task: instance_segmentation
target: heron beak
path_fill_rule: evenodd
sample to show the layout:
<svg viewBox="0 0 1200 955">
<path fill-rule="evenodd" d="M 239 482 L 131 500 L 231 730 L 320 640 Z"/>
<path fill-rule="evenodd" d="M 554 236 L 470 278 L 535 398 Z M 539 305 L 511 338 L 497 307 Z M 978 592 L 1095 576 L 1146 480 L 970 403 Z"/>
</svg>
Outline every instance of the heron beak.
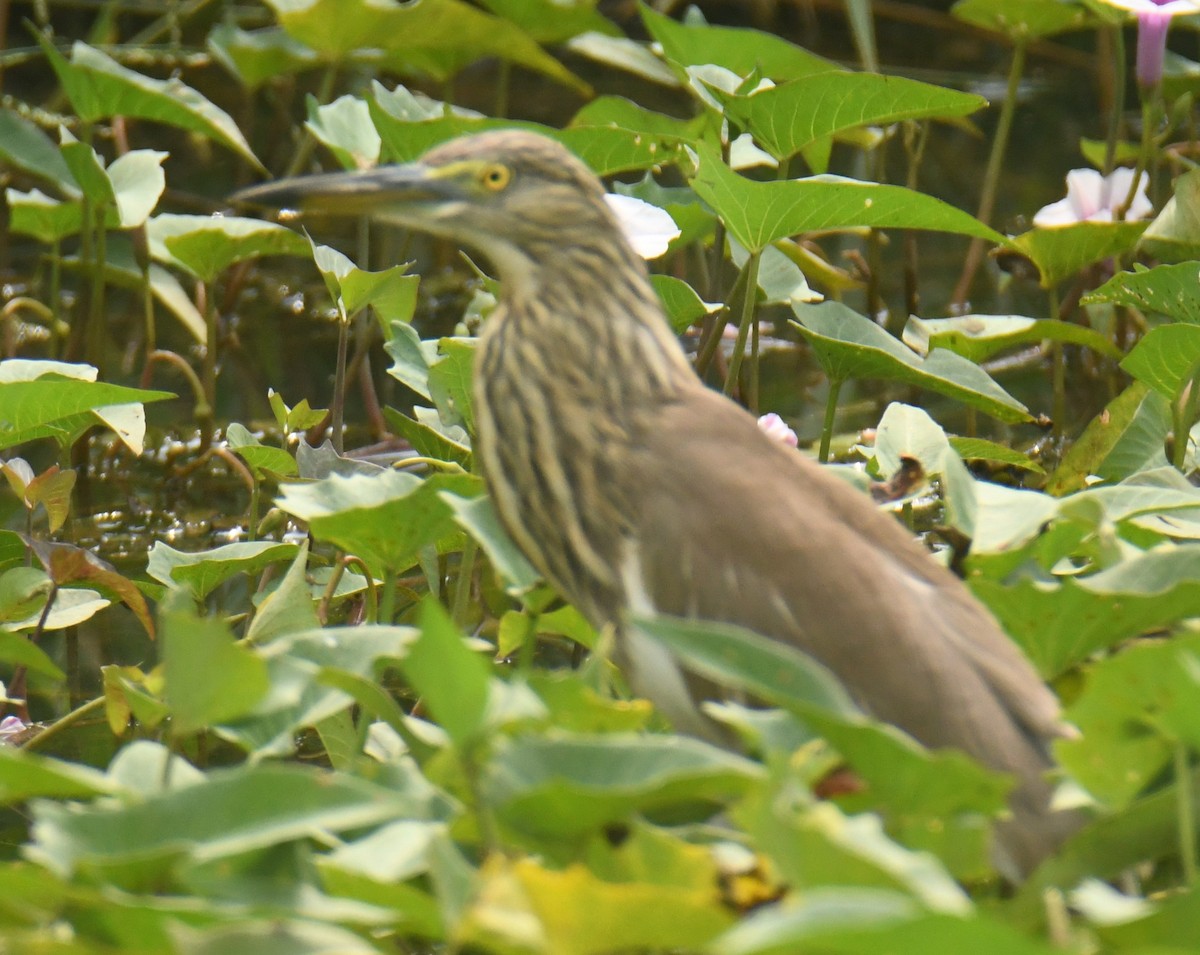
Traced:
<svg viewBox="0 0 1200 955">
<path fill-rule="evenodd" d="M 439 169 L 416 162 L 402 165 L 385 166 L 370 170 L 328 173 L 291 178 L 248 188 L 233 195 L 232 202 L 301 212 L 343 216 L 367 215 L 373 218 L 407 220 L 410 216 L 422 219 L 438 209 L 461 198 L 455 182 L 439 174 Z"/>
</svg>

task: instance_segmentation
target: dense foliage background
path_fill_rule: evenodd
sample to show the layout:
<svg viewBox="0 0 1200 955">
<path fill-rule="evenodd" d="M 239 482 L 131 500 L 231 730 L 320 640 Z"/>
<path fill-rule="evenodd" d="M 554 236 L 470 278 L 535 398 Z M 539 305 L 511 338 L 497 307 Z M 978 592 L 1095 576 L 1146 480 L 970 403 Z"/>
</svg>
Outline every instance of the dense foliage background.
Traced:
<svg viewBox="0 0 1200 955">
<path fill-rule="evenodd" d="M 268 0 L 261 2 L 4 3 L 0 166 L 7 181 L 0 412 L 7 529 L 0 531 L 0 663 L 7 714 L 0 726 L 0 951 L 31 953 L 819 953 L 1200 953 L 1195 810 L 1200 730 L 1200 499 L 1195 485 L 1200 404 L 1200 175 L 1194 171 L 1198 64 L 1172 51 L 1154 68 L 1170 14 L 1172 50 L 1194 50 L 1200 7 L 1135 0 L 961 0 L 948 11 L 929 3 L 598 3 L 585 0 Z M 244 215 L 227 197 L 262 178 L 407 160 L 460 133 L 518 124 L 561 139 L 620 192 L 667 210 L 678 232 L 652 266 L 666 312 L 709 381 L 759 412 L 776 411 L 863 486 L 909 466 L 889 505 L 960 571 L 1059 694 L 1078 735 L 1059 744 L 1063 803 L 1084 806 L 1095 819 L 1021 886 L 1004 885 L 989 861 L 990 828 L 1009 784 L 955 753 L 933 753 L 843 707 L 807 661 L 732 630 L 660 621 L 655 638 L 775 708 L 725 707 L 751 755 L 738 756 L 674 734 L 643 700 L 628 699 L 597 635 L 534 574 L 499 530 L 471 456 L 471 338 L 496 301 L 486 265 L 427 239 L 361 223 L 305 222 L 306 231 Z"/>
</svg>

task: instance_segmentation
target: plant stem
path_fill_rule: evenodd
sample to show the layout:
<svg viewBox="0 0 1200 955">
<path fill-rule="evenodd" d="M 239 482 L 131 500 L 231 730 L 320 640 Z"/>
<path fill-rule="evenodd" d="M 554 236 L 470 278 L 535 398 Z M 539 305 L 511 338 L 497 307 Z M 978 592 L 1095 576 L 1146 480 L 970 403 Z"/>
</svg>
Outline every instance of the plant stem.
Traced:
<svg viewBox="0 0 1200 955">
<path fill-rule="evenodd" d="M 991 220 L 1000 174 L 1014 117 L 1018 91 L 1026 60 L 1027 41 L 1019 38 L 1014 46 L 1006 92 L 985 172 L 977 218 L 986 224 Z M 960 309 L 966 301 L 973 279 L 983 257 L 984 240 L 976 238 L 971 241 L 962 273 L 953 294 L 951 305 L 953 309 Z"/>
<path fill-rule="evenodd" d="M 828 461 L 839 394 L 844 381 L 840 378 L 834 379 L 830 378 L 829 387 L 821 436 L 818 458 L 822 464 Z"/>
<path fill-rule="evenodd" d="M 697 374 L 703 377 L 707 371 L 723 337 L 724 329 L 728 321 L 728 316 L 730 309 L 730 303 L 737 301 L 746 280 L 746 268 L 747 262 L 739 272 L 731 289 L 725 300 L 725 307 L 717 313 L 711 326 L 711 330 L 707 338 L 702 342 L 694 364 Z"/>
<path fill-rule="evenodd" d="M 1197 872 L 1196 835 L 1194 807 L 1194 799 L 1187 747 L 1181 742 L 1176 742 L 1174 748 L 1174 772 L 1176 781 L 1177 803 L 1177 821 L 1179 834 L 1180 850 L 1185 885 L 1190 886 L 1195 885 Z"/>
<path fill-rule="evenodd" d="M 1114 218 L 1119 221 L 1124 220 L 1136 196 L 1143 173 L 1147 172 L 1153 159 L 1154 139 L 1154 131 L 1158 122 L 1161 87 L 1142 91 L 1141 111 L 1142 115 L 1142 132 L 1138 157 L 1128 192 L 1119 206 L 1114 211 Z"/>
<path fill-rule="evenodd" d="M 343 450 L 344 417 L 347 355 L 350 319 L 339 304 L 339 314 L 337 348 L 335 364 L 335 375 L 333 399 L 331 403 L 331 421 L 330 426 L 332 446 L 340 456 Z"/>
<path fill-rule="evenodd" d="M 761 253 L 751 252 L 742 270 L 746 276 L 743 289 L 742 310 L 737 337 L 724 388 L 724 392 L 727 396 L 732 394 L 734 389 L 738 386 L 740 371 L 750 327 L 755 317 L 757 293 L 757 285 Z M 752 405 L 757 405 L 757 394 L 750 396 Z"/>
<path fill-rule="evenodd" d="M 218 329 L 218 318 L 215 300 L 215 288 L 211 282 L 204 282 L 203 286 L 205 301 L 206 344 L 202 369 L 202 380 L 205 403 L 204 410 L 197 406 L 196 415 L 200 431 L 200 450 L 204 451 L 210 446 L 213 439 L 216 393 Z"/>
<path fill-rule="evenodd" d="M 1052 345 L 1052 385 L 1053 389 L 1052 426 L 1052 437 L 1056 443 L 1061 440 L 1064 432 L 1066 406 L 1065 383 L 1065 359 L 1062 341 L 1054 341 Z M 1058 320 L 1060 311 L 1057 290 L 1052 286 L 1048 291 L 1049 305 L 1049 316 L 1051 320 Z"/>
<path fill-rule="evenodd" d="M 469 599 L 478 545 L 473 537 L 468 536 L 461 555 L 458 576 L 456 580 L 451 603 L 451 613 L 453 622 L 461 629 L 466 624 L 464 619 Z"/>
<path fill-rule="evenodd" d="M 98 710 L 103 710 L 105 703 L 105 696 L 99 696 L 79 706 L 59 719 L 25 742 L 22 748 L 27 751 L 42 748 L 45 744 Z"/>
<path fill-rule="evenodd" d="M 1115 165 L 1116 148 L 1120 135 L 1121 123 L 1124 111 L 1127 79 L 1127 69 L 1125 59 L 1125 46 L 1123 29 L 1116 26 L 1110 26 L 1104 29 L 1112 44 L 1114 72 L 1112 109 L 1110 114 L 1107 134 L 1104 167 L 1102 171 L 1105 175 L 1110 174 Z"/>
<path fill-rule="evenodd" d="M 396 595 L 398 576 L 397 571 L 391 568 L 385 568 L 382 597 L 380 601 L 378 622 L 388 626 L 394 623 Z"/>
</svg>

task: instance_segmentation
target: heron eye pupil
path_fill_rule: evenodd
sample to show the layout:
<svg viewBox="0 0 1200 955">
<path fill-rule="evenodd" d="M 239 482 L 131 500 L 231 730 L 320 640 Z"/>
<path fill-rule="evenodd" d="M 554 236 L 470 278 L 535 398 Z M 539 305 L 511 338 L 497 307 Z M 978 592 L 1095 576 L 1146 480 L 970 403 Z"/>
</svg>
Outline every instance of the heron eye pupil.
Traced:
<svg viewBox="0 0 1200 955">
<path fill-rule="evenodd" d="M 489 168 L 484 172 L 483 179 L 485 185 L 492 189 L 497 190 L 504 188 L 508 183 L 510 178 L 510 174 L 506 167 L 496 165 Z"/>
</svg>

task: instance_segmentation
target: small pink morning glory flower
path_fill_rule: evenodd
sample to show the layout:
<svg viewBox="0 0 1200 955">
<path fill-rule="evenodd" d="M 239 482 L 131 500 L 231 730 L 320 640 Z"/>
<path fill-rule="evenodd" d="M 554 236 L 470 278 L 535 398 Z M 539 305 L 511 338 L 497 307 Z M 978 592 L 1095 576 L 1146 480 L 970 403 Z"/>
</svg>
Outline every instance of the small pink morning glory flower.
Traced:
<svg viewBox="0 0 1200 955">
<path fill-rule="evenodd" d="M 1087 168 L 1071 170 L 1067 175 L 1067 197 L 1044 207 L 1034 216 L 1033 224 L 1038 227 L 1059 227 L 1084 222 L 1110 222 L 1114 220 L 1114 211 L 1126 200 L 1132 184 L 1134 171 L 1127 167 L 1119 167 L 1106 177 L 1096 170 Z M 1137 191 L 1125 217 L 1126 222 L 1145 218 L 1154 212 L 1146 193 L 1149 178 L 1143 173 L 1139 179 Z"/>
<path fill-rule="evenodd" d="M 1138 44 L 1136 60 L 1136 71 L 1139 84 L 1143 89 L 1153 88 L 1161 82 L 1167 34 L 1171 19 L 1176 16 L 1200 13 L 1200 0 L 1104 0 L 1108 5 L 1134 12 L 1138 19 Z"/>
<path fill-rule="evenodd" d="M 790 447 L 796 448 L 798 444 L 798 436 L 777 413 L 772 412 L 761 416 L 758 420 L 759 427 L 770 437 Z"/>
</svg>

